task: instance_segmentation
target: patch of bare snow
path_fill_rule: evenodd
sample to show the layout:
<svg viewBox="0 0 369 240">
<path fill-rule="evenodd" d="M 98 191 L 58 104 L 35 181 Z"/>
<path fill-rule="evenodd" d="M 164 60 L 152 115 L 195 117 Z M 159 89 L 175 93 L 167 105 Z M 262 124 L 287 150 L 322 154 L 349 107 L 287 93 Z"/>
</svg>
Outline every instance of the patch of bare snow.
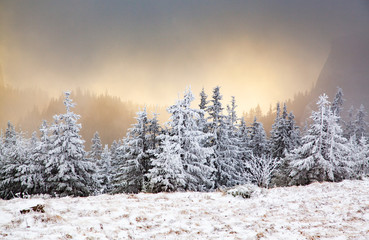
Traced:
<svg viewBox="0 0 369 240">
<path fill-rule="evenodd" d="M 170 193 L 148 194 L 142 193 L 135 195 L 126 194 L 110 195 L 105 195 L 83 198 L 65 198 L 53 199 L 43 198 L 0 200 L 0 239 L 164 239 L 364 239 L 369 239 L 369 179 L 362 181 L 346 181 L 339 183 L 316 183 L 306 186 L 268 189 L 248 199 L 228 195 L 221 192 L 205 193 L 188 192 L 184 193 Z M 29 208 L 38 204 L 45 204 L 45 213 L 33 212 L 21 214 L 20 210 Z"/>
</svg>

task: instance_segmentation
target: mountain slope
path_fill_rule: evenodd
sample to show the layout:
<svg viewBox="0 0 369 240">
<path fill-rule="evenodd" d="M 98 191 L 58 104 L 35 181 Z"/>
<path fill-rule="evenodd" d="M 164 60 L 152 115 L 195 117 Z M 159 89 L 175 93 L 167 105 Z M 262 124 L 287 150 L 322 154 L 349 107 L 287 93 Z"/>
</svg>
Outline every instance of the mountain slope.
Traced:
<svg viewBox="0 0 369 240">
<path fill-rule="evenodd" d="M 347 101 L 345 104 L 348 108 L 351 104 L 357 107 L 363 104 L 369 107 L 369 34 L 362 34 L 360 35 L 355 35 L 343 37 L 333 42 L 331 52 L 324 66 L 318 79 L 314 90 L 313 91 L 313 97 L 315 98 L 323 92 L 327 93 L 332 99 L 337 91 L 337 86 L 341 87 L 344 92 L 344 96 Z"/>
</svg>

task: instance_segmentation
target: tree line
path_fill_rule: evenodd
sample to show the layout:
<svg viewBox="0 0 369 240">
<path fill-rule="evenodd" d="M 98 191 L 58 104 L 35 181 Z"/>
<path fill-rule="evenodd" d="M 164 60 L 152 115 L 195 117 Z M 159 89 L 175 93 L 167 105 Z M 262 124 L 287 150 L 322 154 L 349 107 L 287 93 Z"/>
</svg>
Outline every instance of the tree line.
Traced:
<svg viewBox="0 0 369 240">
<path fill-rule="evenodd" d="M 25 138 L 23 132 L 18 132 L 9 121 L 5 134 L 0 135 L 0 198 L 7 199 L 37 194 L 48 194 L 52 196 L 86 196 L 104 193 L 127 193 L 173 191 L 208 191 L 248 183 L 264 187 L 299 185 L 305 185 L 315 181 L 340 181 L 344 179 L 357 179 L 368 173 L 369 165 L 369 149 L 367 133 L 366 111 L 362 105 L 356 112 L 350 107 L 348 118 L 344 120 L 341 116 L 343 107 L 343 94 L 340 88 L 331 103 L 325 94 L 319 97 L 316 110 L 311 115 L 303 129 L 296 125 L 294 114 L 287 111 L 286 104 L 276 104 L 276 117 L 268 137 L 261 122 L 256 117 L 252 123 L 246 124 L 244 118 L 238 118 L 236 112 L 237 105 L 234 96 L 227 106 L 223 107 L 220 87 L 214 87 L 210 100 L 203 89 L 200 94 L 200 102 L 197 108 L 191 107 L 195 98 L 190 89 L 186 89 L 183 96 L 167 109 L 171 119 L 160 126 L 157 113 L 150 117 L 145 108 L 137 113 L 136 121 L 128 130 L 125 138 L 114 142 L 110 147 L 102 144 L 97 131 L 92 138 L 90 151 L 85 151 L 85 143 L 80 134 L 82 126 L 78 121 L 80 117 L 71 110 L 75 105 L 71 99 L 69 92 L 65 93 L 65 112 L 54 116 L 54 121 L 50 125 L 44 120 L 38 132 L 34 132 L 31 138 Z"/>
</svg>

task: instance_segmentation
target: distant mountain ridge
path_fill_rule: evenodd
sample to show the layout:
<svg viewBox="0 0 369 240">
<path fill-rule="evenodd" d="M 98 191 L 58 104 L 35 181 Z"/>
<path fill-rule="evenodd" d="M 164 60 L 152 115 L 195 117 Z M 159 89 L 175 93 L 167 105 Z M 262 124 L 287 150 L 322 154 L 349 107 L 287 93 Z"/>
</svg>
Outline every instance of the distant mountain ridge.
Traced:
<svg viewBox="0 0 369 240">
<path fill-rule="evenodd" d="M 354 35 L 343 37 L 333 42 L 330 54 L 324 66 L 316 83 L 316 85 L 312 92 L 312 98 L 314 99 L 324 92 L 331 98 L 333 98 L 336 92 L 338 87 L 343 88 L 344 97 L 346 100 L 345 105 L 348 109 L 351 105 L 358 107 L 362 104 L 368 108 L 369 106 L 369 34 L 361 34 L 359 35 Z"/>
</svg>

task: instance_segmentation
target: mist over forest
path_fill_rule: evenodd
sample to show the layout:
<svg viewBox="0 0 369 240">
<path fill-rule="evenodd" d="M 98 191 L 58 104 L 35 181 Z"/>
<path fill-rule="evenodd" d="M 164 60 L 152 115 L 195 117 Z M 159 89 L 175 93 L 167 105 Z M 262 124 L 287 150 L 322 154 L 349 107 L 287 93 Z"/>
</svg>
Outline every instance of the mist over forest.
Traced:
<svg viewBox="0 0 369 240">
<path fill-rule="evenodd" d="M 329 56 L 316 83 L 310 90 L 296 93 L 292 99 L 280 99 L 280 103 L 286 103 L 288 109 L 294 113 L 298 126 L 304 127 L 305 122 L 313 109 L 318 96 L 323 93 L 327 93 L 332 99 L 338 87 L 342 88 L 345 100 L 343 118 L 345 118 L 351 106 L 357 108 L 362 104 L 367 107 L 369 100 L 368 90 L 369 74 L 369 48 L 367 44 L 369 38 L 367 34 L 342 37 L 333 42 Z M 126 132 L 135 121 L 136 112 L 146 107 L 149 114 L 156 112 L 159 116 L 160 122 L 165 123 L 168 119 L 169 115 L 166 110 L 167 106 L 149 105 L 141 105 L 131 101 L 122 101 L 119 97 L 108 94 L 96 94 L 90 91 L 80 88 L 72 91 L 72 96 L 77 104 L 75 111 L 82 116 L 81 121 L 83 127 L 80 132 L 88 144 L 96 130 L 100 133 L 103 142 L 109 144 L 124 137 Z M 17 89 L 5 83 L 0 74 L 0 123 L 1 129 L 5 129 L 7 122 L 11 121 L 20 129 L 30 135 L 33 131 L 37 131 L 43 119 L 51 121 L 53 116 L 63 111 L 63 91 L 58 98 L 51 98 L 44 90 L 26 89 Z M 242 106 L 238 105 L 238 109 L 250 109 L 239 113 L 239 117 L 243 117 L 247 124 L 251 124 L 255 117 L 262 122 L 267 133 L 269 133 L 275 118 L 277 102 L 270 103 L 269 110 L 263 112 L 260 106 Z M 196 99 L 193 104 L 199 105 L 199 93 L 194 92 Z M 211 93 L 212 89 L 204 89 L 207 94 Z M 236 103 L 239 96 L 235 95 Z M 223 101 L 226 106 L 229 102 Z M 172 103 L 177 100 L 173 98 Z"/>
</svg>

